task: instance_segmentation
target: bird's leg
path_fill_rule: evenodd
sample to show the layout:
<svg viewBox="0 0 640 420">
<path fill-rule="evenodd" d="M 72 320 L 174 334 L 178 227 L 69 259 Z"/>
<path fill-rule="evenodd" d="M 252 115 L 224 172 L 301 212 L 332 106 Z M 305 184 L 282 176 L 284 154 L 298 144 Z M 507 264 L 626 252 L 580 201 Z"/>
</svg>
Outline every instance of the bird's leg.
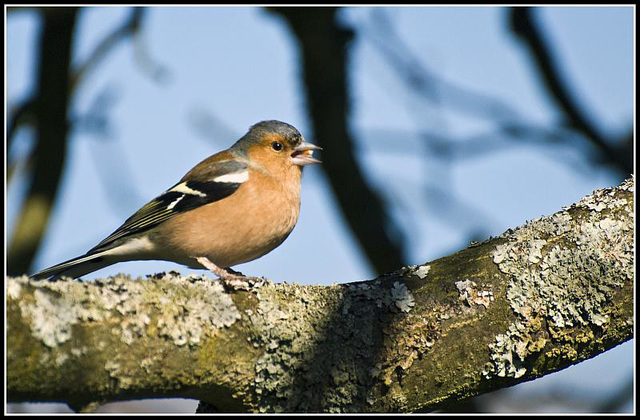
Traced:
<svg viewBox="0 0 640 420">
<path fill-rule="evenodd" d="M 216 265 L 207 258 L 205 257 L 195 257 L 196 261 L 201 264 L 201 265 L 215 274 L 221 279 L 228 280 L 244 278 L 246 276 L 236 274 L 229 271 Z"/>
<path fill-rule="evenodd" d="M 204 267 L 215 274 L 226 284 L 236 289 L 243 289 L 247 290 L 264 282 L 264 279 L 256 277 L 252 277 L 244 276 L 243 274 L 230 269 L 220 268 L 205 257 L 195 257 L 196 261 Z"/>
</svg>

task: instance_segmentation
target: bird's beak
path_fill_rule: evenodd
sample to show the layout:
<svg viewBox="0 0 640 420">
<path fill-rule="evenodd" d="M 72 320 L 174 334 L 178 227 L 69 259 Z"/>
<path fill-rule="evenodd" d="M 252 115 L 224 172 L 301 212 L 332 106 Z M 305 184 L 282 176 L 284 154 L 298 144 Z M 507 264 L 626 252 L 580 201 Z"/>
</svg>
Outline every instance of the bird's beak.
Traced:
<svg viewBox="0 0 640 420">
<path fill-rule="evenodd" d="M 322 162 L 312 156 L 314 150 L 322 150 L 322 148 L 313 144 L 309 143 L 303 140 L 294 150 L 291 156 L 292 160 L 295 165 L 304 166 L 310 164 L 315 164 Z"/>
</svg>

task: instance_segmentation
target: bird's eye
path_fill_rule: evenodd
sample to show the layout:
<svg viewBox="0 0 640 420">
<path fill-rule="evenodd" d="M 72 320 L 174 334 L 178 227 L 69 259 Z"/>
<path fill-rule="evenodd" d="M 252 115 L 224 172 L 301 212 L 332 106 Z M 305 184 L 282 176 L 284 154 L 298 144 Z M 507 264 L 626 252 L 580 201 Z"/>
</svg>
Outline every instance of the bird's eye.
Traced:
<svg viewBox="0 0 640 420">
<path fill-rule="evenodd" d="M 277 141 L 275 141 L 271 143 L 271 145 L 272 149 L 276 151 L 281 151 L 283 148 L 284 147 L 282 143 Z"/>
</svg>

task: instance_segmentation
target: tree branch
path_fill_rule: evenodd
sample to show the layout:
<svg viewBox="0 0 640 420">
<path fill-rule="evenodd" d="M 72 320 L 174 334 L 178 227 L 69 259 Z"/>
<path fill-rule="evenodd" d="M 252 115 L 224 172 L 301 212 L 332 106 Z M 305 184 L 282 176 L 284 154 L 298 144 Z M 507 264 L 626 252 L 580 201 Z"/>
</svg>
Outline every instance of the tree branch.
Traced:
<svg viewBox="0 0 640 420">
<path fill-rule="evenodd" d="M 103 39 L 84 62 L 76 69 L 71 69 L 71 57 L 73 36 L 79 9 L 67 7 L 39 7 L 32 9 L 38 11 L 43 20 L 40 42 L 37 81 L 38 87 L 35 93 L 15 110 L 7 125 L 7 146 L 10 151 L 17 129 L 26 124 L 34 125 L 36 133 L 33 150 L 29 156 L 30 184 L 11 239 L 7 258 L 9 274 L 20 274 L 28 271 L 44 236 L 65 163 L 68 136 L 71 125 L 67 115 L 71 101 L 80 84 L 91 70 L 122 40 L 137 34 L 140 30 L 144 9 L 139 7 L 133 8 L 129 19 Z M 138 48 L 138 60 L 146 71 L 152 70 L 152 76 L 158 79 L 166 73 L 162 68 L 155 68 L 142 49 Z M 7 179 L 11 179 L 17 162 L 10 161 L 7 170 Z"/>
<path fill-rule="evenodd" d="M 351 30 L 337 22 L 338 8 L 279 7 L 266 9 L 284 18 L 298 41 L 307 100 L 315 141 L 325 149 L 322 154 L 323 166 L 339 205 L 351 230 L 375 271 L 379 274 L 405 264 L 403 230 L 395 223 L 386 210 L 383 198 L 365 179 L 354 151 L 354 141 L 347 128 L 347 118 L 350 111 L 347 78 L 349 62 L 348 44 L 353 34 Z"/>
<path fill-rule="evenodd" d="M 534 220 L 517 229 L 422 266 L 409 266 L 369 281 L 327 286 L 305 286 L 283 283 L 226 284 L 201 277 L 182 278 L 172 273 L 135 281 L 124 275 L 91 282 L 72 281 L 34 282 L 25 278 L 7 278 L 7 401 L 65 401 L 77 409 L 112 400 L 155 397 L 194 397 L 221 411 L 354 412 L 429 411 L 478 394 L 537 378 L 594 356 L 633 337 L 634 220 L 633 178 L 616 188 L 600 190 L 553 215 Z"/>
<path fill-rule="evenodd" d="M 145 9 L 141 7 L 132 7 L 129 19 L 127 20 L 114 30 L 99 43 L 87 59 L 72 72 L 70 83 L 70 93 L 74 93 L 83 80 L 97 64 L 103 61 L 105 56 L 117 46 L 121 40 L 134 36 L 140 29 L 143 16 Z"/>
<path fill-rule="evenodd" d="M 624 176 L 633 173 L 633 149 L 628 147 L 629 143 L 623 143 L 620 147 L 616 147 L 610 139 L 606 139 L 587 118 L 577 102 L 570 95 L 570 90 L 565 80 L 563 80 L 561 72 L 553 55 L 553 51 L 545 41 L 544 37 L 537 25 L 531 8 L 527 7 L 513 7 L 509 16 L 511 28 L 515 35 L 521 39 L 524 45 L 528 49 L 540 75 L 542 81 L 546 87 L 551 98 L 556 103 L 567 119 L 570 125 L 574 127 L 601 150 L 605 160 L 616 167 Z"/>
<path fill-rule="evenodd" d="M 33 154 L 33 172 L 27 194 L 19 216 L 9 245 L 7 259 L 7 269 L 9 274 L 19 274 L 27 272 L 43 237 L 58 188 L 66 156 L 68 125 L 67 112 L 69 105 L 69 79 L 71 60 L 71 48 L 77 13 L 77 8 L 60 7 L 40 9 L 43 20 L 39 50 L 39 59 L 37 79 L 37 92 L 29 109 L 23 110 L 28 113 L 35 119 L 36 133 Z M 12 122 L 10 130 L 16 130 Z"/>
</svg>

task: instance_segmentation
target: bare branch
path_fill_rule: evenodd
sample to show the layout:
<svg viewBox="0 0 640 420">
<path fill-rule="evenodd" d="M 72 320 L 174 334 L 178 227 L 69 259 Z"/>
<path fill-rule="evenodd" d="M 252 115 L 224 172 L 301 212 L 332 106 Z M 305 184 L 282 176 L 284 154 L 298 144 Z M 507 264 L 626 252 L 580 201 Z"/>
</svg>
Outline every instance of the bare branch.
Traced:
<svg viewBox="0 0 640 420">
<path fill-rule="evenodd" d="M 25 199 L 9 245 L 7 259 L 7 270 L 9 274 L 18 274 L 27 272 L 43 237 L 58 188 L 66 155 L 68 126 L 67 113 L 69 102 L 68 93 L 72 39 L 76 21 L 77 8 L 60 7 L 58 8 L 42 8 L 43 26 L 41 31 L 37 82 L 37 91 L 33 99 L 31 115 L 36 121 L 36 135 L 33 151 L 33 172 Z"/>
<path fill-rule="evenodd" d="M 477 118 L 492 119 L 502 124 L 507 123 L 512 124 L 520 122 L 523 118 L 516 109 L 498 98 L 456 84 L 441 77 L 421 60 L 419 56 L 415 54 L 398 33 L 384 8 L 372 9 L 372 22 L 359 30 L 363 40 L 369 42 L 378 52 L 385 61 L 397 74 L 409 93 L 434 106 L 448 106 L 457 111 Z M 416 121 L 424 121 L 425 117 L 424 112 L 418 111 Z"/>
<path fill-rule="evenodd" d="M 313 124 L 314 140 L 325 149 L 322 155 L 325 171 L 338 202 L 348 224 L 372 266 L 379 274 L 402 265 L 404 261 L 404 232 L 388 213 L 383 196 L 369 184 L 363 174 L 355 154 L 354 141 L 348 129 L 347 118 L 350 111 L 347 82 L 348 54 L 348 44 L 353 32 L 337 22 L 338 9 L 329 7 L 315 8 L 284 7 L 267 9 L 284 17 L 299 42 L 308 107 Z"/>
<path fill-rule="evenodd" d="M 36 102 L 31 98 L 29 98 L 11 110 L 10 114 L 7 119 L 7 168 L 6 177 L 7 185 L 10 184 L 17 165 L 17 162 L 10 158 L 10 152 L 14 143 L 13 141 L 18 130 L 22 125 L 32 124 L 36 114 Z"/>
<path fill-rule="evenodd" d="M 89 72 L 98 64 L 105 59 L 103 58 L 118 45 L 120 41 L 125 39 L 134 35 L 139 31 L 142 18 L 145 9 L 141 7 L 133 7 L 129 19 L 123 23 L 120 27 L 116 29 L 104 38 L 92 52 L 90 56 L 72 73 L 70 84 L 70 92 L 75 92 L 77 88 Z"/>
<path fill-rule="evenodd" d="M 633 172 L 633 150 L 628 148 L 628 144 L 623 144 L 621 148 L 614 146 L 615 142 L 604 137 L 591 122 L 579 105 L 570 94 L 570 90 L 566 80 L 563 80 L 562 73 L 551 48 L 546 42 L 542 33 L 535 20 L 532 9 L 528 7 L 515 7 L 511 9 L 510 18 L 511 29 L 521 40 L 530 53 L 550 96 L 556 103 L 567 119 L 569 124 L 581 132 L 600 149 L 608 162 L 616 166 L 625 176 Z"/>
</svg>

